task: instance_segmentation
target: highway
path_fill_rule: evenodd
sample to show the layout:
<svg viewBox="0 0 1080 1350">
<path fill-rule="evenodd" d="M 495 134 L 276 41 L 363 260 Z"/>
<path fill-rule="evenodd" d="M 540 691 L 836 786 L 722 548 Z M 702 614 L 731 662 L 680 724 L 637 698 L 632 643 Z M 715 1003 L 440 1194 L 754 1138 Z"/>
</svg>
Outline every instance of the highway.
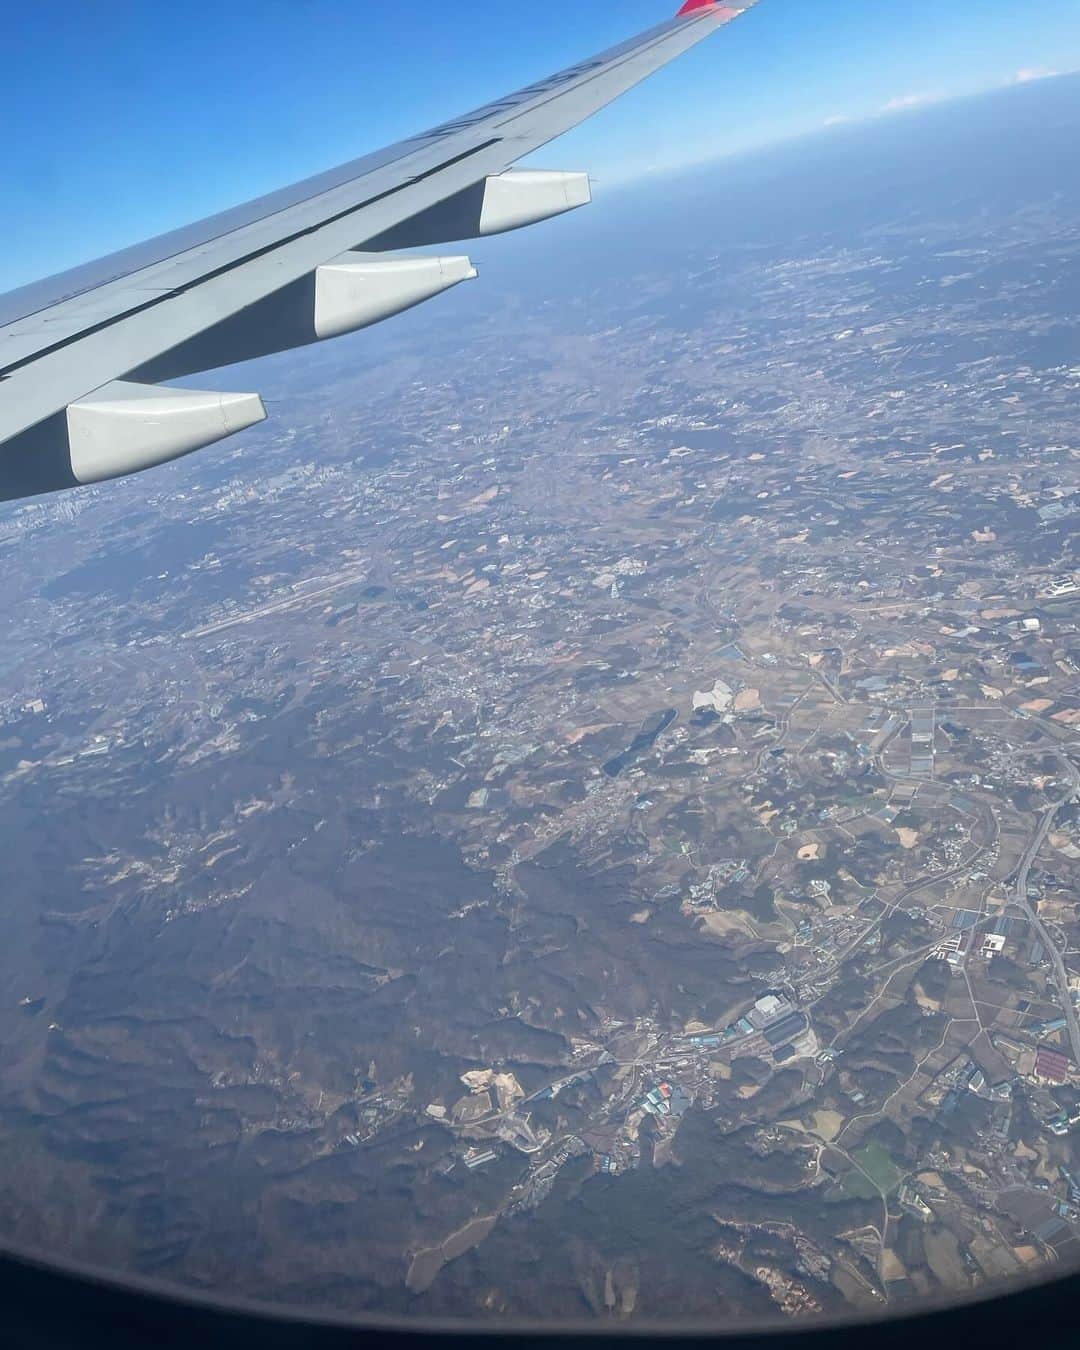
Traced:
<svg viewBox="0 0 1080 1350">
<path fill-rule="evenodd" d="M 1038 829 L 1023 856 L 1016 876 L 1015 899 L 1027 916 L 1038 934 L 1052 963 L 1062 1012 L 1066 1020 L 1074 1069 L 1080 1069 L 1080 1025 L 1069 989 L 1067 972 L 1060 949 L 1039 917 L 1036 906 L 1031 903 L 1027 889 L 1029 873 L 1036 857 L 1041 849 L 1059 810 L 1080 788 L 1080 775 L 1070 761 L 1063 758 L 1070 778 L 1070 790 L 1044 811 Z"/>
</svg>

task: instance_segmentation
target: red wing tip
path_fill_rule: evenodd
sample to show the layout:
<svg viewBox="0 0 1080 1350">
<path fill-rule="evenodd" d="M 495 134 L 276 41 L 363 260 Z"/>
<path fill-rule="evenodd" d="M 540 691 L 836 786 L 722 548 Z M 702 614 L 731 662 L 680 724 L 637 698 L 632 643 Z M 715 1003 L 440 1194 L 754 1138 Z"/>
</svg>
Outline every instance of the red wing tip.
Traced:
<svg viewBox="0 0 1080 1350">
<path fill-rule="evenodd" d="M 687 16 L 701 10 L 712 10 L 725 14 L 729 17 L 734 17 L 737 12 L 729 6 L 723 4 L 718 0 L 688 0 L 678 12 L 677 17 Z"/>
</svg>

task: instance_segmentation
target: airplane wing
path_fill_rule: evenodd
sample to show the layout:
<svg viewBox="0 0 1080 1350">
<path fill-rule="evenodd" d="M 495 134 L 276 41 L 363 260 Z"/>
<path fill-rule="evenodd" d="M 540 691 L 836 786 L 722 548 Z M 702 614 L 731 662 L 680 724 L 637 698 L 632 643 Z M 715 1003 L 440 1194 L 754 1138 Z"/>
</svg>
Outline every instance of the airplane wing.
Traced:
<svg viewBox="0 0 1080 1350">
<path fill-rule="evenodd" d="M 511 169 L 517 160 L 579 123 L 753 5 L 758 0 L 689 0 L 676 17 L 605 53 L 404 142 L 172 233 L 0 297 L 0 501 L 119 477 L 174 459 L 263 420 L 266 414 L 258 394 L 205 393 L 162 382 L 332 337 L 384 319 L 476 275 L 467 256 L 404 252 L 507 231 L 574 209 L 590 201 L 588 174 Z"/>
</svg>

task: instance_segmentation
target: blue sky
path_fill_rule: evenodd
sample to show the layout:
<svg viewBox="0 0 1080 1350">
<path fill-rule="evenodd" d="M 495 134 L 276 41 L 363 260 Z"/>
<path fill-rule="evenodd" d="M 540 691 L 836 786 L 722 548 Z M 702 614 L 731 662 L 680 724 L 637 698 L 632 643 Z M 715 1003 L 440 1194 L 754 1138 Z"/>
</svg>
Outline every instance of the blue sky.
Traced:
<svg viewBox="0 0 1080 1350">
<path fill-rule="evenodd" d="M 188 0 L 183 6 L 128 0 L 40 0 L 5 15 L 0 158 L 5 207 L 0 224 L 0 291 L 147 237 L 373 149 L 525 84 L 666 18 L 673 9 L 660 0 L 547 0 L 533 4 L 488 0 L 424 6 L 343 0 Z M 552 167 L 589 168 L 600 186 L 784 139 L 841 119 L 861 119 L 922 101 L 957 96 L 1049 72 L 1080 69 L 1080 0 L 762 0 L 754 11 L 538 157 Z"/>
</svg>

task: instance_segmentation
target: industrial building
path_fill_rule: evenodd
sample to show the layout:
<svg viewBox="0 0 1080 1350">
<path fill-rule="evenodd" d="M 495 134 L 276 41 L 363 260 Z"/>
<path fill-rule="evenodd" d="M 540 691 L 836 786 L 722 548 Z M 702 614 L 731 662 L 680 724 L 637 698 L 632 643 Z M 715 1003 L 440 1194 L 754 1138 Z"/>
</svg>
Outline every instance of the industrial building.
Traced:
<svg viewBox="0 0 1080 1350">
<path fill-rule="evenodd" d="M 1035 1077 L 1047 1083 L 1058 1084 L 1064 1083 L 1068 1080 L 1069 1072 L 1069 1062 L 1066 1056 L 1060 1052 L 1040 1046 L 1036 1054 Z"/>
<path fill-rule="evenodd" d="M 808 1023 L 804 1013 L 792 1013 L 780 1021 L 765 1029 L 764 1035 L 770 1046 L 776 1048 L 793 1039 L 807 1029 Z"/>
</svg>

